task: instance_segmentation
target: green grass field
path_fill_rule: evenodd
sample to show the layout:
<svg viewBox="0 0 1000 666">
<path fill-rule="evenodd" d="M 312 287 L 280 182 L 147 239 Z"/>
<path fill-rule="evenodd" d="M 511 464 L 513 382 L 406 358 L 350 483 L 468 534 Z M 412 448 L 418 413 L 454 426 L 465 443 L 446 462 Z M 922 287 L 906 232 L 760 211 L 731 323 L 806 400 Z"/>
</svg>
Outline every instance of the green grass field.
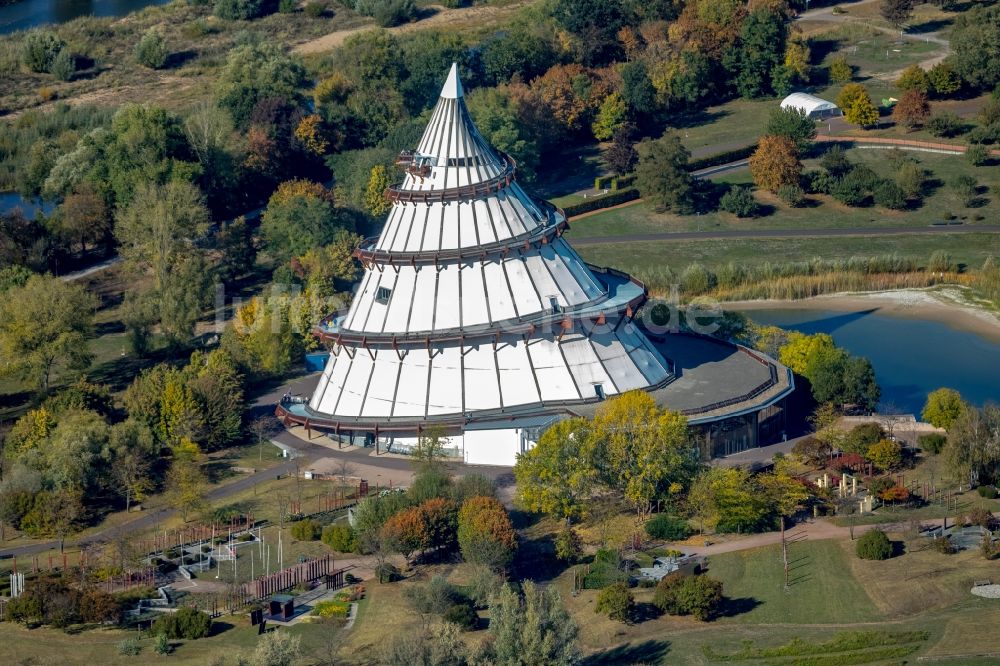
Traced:
<svg viewBox="0 0 1000 666">
<path fill-rule="evenodd" d="M 849 568 L 842 543 L 835 541 L 807 541 L 789 546 L 790 588 L 784 589 L 781 553 L 779 545 L 712 556 L 709 562 L 709 575 L 722 580 L 728 597 L 750 608 L 747 612 L 736 615 L 733 620 L 744 623 L 777 623 L 818 624 L 874 621 L 880 618 L 864 589 L 852 578 L 843 574 Z"/>
<path fill-rule="evenodd" d="M 572 222 L 569 239 L 680 231 L 834 228 L 868 228 L 908 226 L 923 227 L 950 214 L 963 218 L 966 225 L 993 223 L 1000 217 L 1000 169 L 991 166 L 974 167 L 961 156 L 909 151 L 908 155 L 931 174 L 927 193 L 919 207 L 903 211 L 894 211 L 875 206 L 851 208 L 826 195 L 813 195 L 811 205 L 798 208 L 789 207 L 769 193 L 757 191 L 756 195 L 766 216 L 741 219 L 730 213 L 717 211 L 702 215 L 678 215 L 670 213 L 658 213 L 645 203 L 604 211 Z M 882 149 L 853 148 L 847 151 L 851 162 L 867 165 L 884 177 L 891 177 L 894 169 L 887 158 L 889 151 Z M 967 208 L 947 184 L 962 175 L 972 175 L 984 189 L 979 208 Z M 731 184 L 752 185 L 749 169 L 725 173 L 715 181 Z M 818 159 L 811 159 L 804 162 L 805 170 L 820 168 Z"/>
</svg>

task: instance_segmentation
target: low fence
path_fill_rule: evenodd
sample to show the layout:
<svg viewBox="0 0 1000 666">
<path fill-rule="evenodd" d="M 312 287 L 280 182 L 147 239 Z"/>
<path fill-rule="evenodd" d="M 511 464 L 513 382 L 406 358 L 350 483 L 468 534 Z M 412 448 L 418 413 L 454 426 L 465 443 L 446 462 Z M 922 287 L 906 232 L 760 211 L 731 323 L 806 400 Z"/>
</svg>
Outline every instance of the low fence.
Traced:
<svg viewBox="0 0 1000 666">
<path fill-rule="evenodd" d="M 328 555 L 299 563 L 271 574 L 266 574 L 246 583 L 239 584 L 227 597 L 227 606 L 230 612 L 235 612 L 244 607 L 302 584 L 324 579 L 327 589 L 338 589 L 344 586 L 344 569 L 336 569 L 334 557 Z"/>
</svg>

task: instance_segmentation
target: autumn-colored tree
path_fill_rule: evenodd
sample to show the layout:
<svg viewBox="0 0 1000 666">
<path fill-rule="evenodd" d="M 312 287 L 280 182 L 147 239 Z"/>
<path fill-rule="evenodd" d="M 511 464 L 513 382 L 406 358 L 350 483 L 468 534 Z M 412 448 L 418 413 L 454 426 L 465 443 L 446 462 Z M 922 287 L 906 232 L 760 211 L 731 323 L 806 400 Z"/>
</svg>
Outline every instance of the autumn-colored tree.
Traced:
<svg viewBox="0 0 1000 666">
<path fill-rule="evenodd" d="M 71 242 L 79 243 L 82 252 L 86 252 L 88 243 L 95 244 L 107 239 L 112 229 L 111 220 L 104 200 L 90 189 L 70 194 L 63 200 L 58 209 L 56 218 L 60 234 Z"/>
<path fill-rule="evenodd" d="M 957 390 L 946 388 L 940 388 L 930 393 L 921 414 L 923 420 L 939 428 L 950 429 L 968 407 Z"/>
<path fill-rule="evenodd" d="M 929 90 L 930 84 L 927 72 L 917 64 L 905 68 L 896 81 L 896 86 L 902 91 L 916 90 L 925 93 Z"/>
<path fill-rule="evenodd" d="M 878 493 L 878 497 L 884 501 L 896 503 L 897 502 L 907 502 L 910 498 L 910 491 L 904 486 L 898 485 L 894 485 Z"/>
<path fill-rule="evenodd" d="M 377 216 L 384 214 L 389 210 L 390 204 L 385 198 L 384 193 L 390 184 L 389 177 L 385 165 L 376 165 L 371 170 L 363 201 L 366 209 L 374 215 Z"/>
<path fill-rule="evenodd" d="M 798 158 L 798 152 L 795 144 L 791 139 L 781 136 L 765 136 L 760 139 L 758 148 L 749 160 L 750 171 L 756 185 L 775 193 L 784 185 L 794 185 L 798 183 L 802 170 L 802 166 Z"/>
<path fill-rule="evenodd" d="M 798 36 L 794 36 L 787 41 L 784 57 L 784 65 L 800 82 L 809 82 L 810 66 L 811 55 L 809 46 L 806 40 Z"/>
<path fill-rule="evenodd" d="M 294 130 L 294 135 L 297 141 L 303 145 L 306 150 L 318 156 L 324 155 L 329 147 L 329 142 L 325 136 L 322 118 L 317 114 L 311 114 L 302 118 Z"/>
<path fill-rule="evenodd" d="M 496 570 L 505 569 L 509 564 L 517 547 L 517 535 L 503 506 L 496 498 L 480 496 L 471 498 L 462 504 L 458 518 L 458 540 L 464 559 L 469 562 L 488 566 Z"/>
<path fill-rule="evenodd" d="M 184 522 L 188 521 L 189 517 L 204 505 L 204 494 L 207 481 L 200 462 L 201 452 L 197 444 L 183 437 L 172 449 L 173 453 L 173 460 L 167 475 L 166 486 L 166 496 L 169 505 L 180 513 Z"/>
<path fill-rule="evenodd" d="M 887 471 L 891 471 L 897 468 L 902 462 L 902 452 L 901 445 L 896 441 L 887 439 L 883 439 L 871 446 L 868 450 L 866 456 L 874 465 L 883 470 Z"/>
<path fill-rule="evenodd" d="M 542 512 L 567 521 L 583 516 L 587 500 L 598 477 L 593 456 L 593 441 L 589 427 L 585 419 L 567 419 L 554 424 L 543 433 L 537 445 L 518 457 L 514 470 L 519 501 L 528 511 Z"/>
<path fill-rule="evenodd" d="M 426 530 L 429 548 L 449 550 L 455 546 L 457 537 L 458 506 L 453 500 L 442 498 L 431 498 L 418 506 Z"/>
<path fill-rule="evenodd" d="M 626 101 L 619 92 L 613 92 L 603 101 L 592 125 L 592 130 L 596 139 L 603 141 L 609 139 L 626 123 L 628 112 Z"/>
<path fill-rule="evenodd" d="M 268 201 L 269 206 L 283 205 L 298 197 L 313 198 L 324 201 L 332 205 L 335 204 L 334 192 L 320 183 L 304 179 L 293 179 L 281 182 L 271 195 Z"/>
<path fill-rule="evenodd" d="M 897 123 L 909 129 L 922 125 L 930 115 L 930 108 L 927 99 L 926 93 L 916 89 L 912 89 L 904 92 L 893 109 L 892 116 Z"/>
<path fill-rule="evenodd" d="M 618 491 L 633 506 L 640 518 L 647 515 L 658 497 L 664 496 L 672 485 L 685 486 L 691 479 L 696 463 L 688 434 L 687 419 L 679 413 L 660 409 L 648 393 L 641 391 L 629 391 L 600 405 L 595 414 L 592 425 L 597 450 L 596 455 L 604 484 Z"/>
<path fill-rule="evenodd" d="M 779 361 L 798 375 L 809 377 L 819 357 L 835 350 L 836 346 L 831 336 L 824 333 L 806 335 L 799 333 L 793 333 L 786 344 L 781 347 L 779 353 Z"/>
<path fill-rule="evenodd" d="M 853 77 L 853 67 L 847 61 L 845 57 L 841 55 L 834 58 L 829 67 L 829 76 L 832 81 L 838 83 L 844 83 L 850 81 Z"/>
<path fill-rule="evenodd" d="M 342 104 L 346 102 L 348 97 L 354 89 L 354 84 L 341 72 L 337 71 L 318 82 L 313 92 L 314 101 L 317 107 L 327 103 L 333 103 Z"/>
<path fill-rule="evenodd" d="M 626 25 L 619 30 L 617 36 L 620 43 L 621 43 L 626 56 L 627 60 L 631 61 L 638 55 L 643 45 L 643 39 L 640 33 L 632 26 Z"/>
<path fill-rule="evenodd" d="M 873 125 L 879 119 L 879 113 L 866 89 L 860 84 L 851 83 L 845 86 L 838 95 L 836 102 L 842 110 L 847 121 L 862 127 Z"/>
<path fill-rule="evenodd" d="M 411 507 L 395 514 L 388 519 L 382 528 L 382 537 L 393 544 L 396 550 L 408 559 L 412 552 L 429 548 L 431 544 L 431 538 L 422 512 L 419 507 Z"/>
</svg>

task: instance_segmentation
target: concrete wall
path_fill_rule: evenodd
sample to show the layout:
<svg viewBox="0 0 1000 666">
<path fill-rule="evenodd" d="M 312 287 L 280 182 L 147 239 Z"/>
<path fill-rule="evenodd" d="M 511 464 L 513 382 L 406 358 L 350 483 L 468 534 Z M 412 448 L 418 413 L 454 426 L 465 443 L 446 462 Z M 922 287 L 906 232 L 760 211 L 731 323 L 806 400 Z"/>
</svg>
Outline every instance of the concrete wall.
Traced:
<svg viewBox="0 0 1000 666">
<path fill-rule="evenodd" d="M 521 429 L 504 429 L 502 430 L 472 430 L 464 432 L 465 462 L 471 464 L 513 466 L 516 461 L 516 454 L 521 451 Z"/>
</svg>

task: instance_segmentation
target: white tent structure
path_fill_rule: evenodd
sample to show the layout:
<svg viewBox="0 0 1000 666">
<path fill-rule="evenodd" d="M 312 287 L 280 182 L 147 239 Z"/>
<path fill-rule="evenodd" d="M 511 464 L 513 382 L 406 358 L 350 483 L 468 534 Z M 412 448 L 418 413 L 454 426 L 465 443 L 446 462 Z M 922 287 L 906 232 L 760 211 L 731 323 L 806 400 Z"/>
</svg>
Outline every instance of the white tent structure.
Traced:
<svg viewBox="0 0 1000 666">
<path fill-rule="evenodd" d="M 841 116 L 842 112 L 836 104 L 815 96 L 806 93 L 796 92 L 789 95 L 781 102 L 780 107 L 783 109 L 792 108 L 797 109 L 805 113 L 809 118 L 817 120 Z"/>
<path fill-rule="evenodd" d="M 406 172 L 402 184 L 386 190 L 393 207 L 379 237 L 365 240 L 355 253 L 366 269 L 350 309 L 324 318 L 316 332 L 331 349 L 330 357 L 309 403 L 283 401 L 277 412 L 286 420 L 331 431 L 345 442 L 363 440 L 406 449 L 430 426 L 440 426 L 464 451 L 467 462 L 514 464 L 515 454 L 533 445 L 539 430 L 570 406 L 601 401 L 607 396 L 634 389 L 653 389 L 673 379 L 668 363 L 631 319 L 636 309 L 646 298 L 645 286 L 620 272 L 586 265 L 561 236 L 567 225 L 563 211 L 529 196 L 515 181 L 516 163 L 492 148 L 478 132 L 465 105 L 457 67 L 453 65 L 416 152 L 402 154 L 396 163 Z"/>
</svg>

